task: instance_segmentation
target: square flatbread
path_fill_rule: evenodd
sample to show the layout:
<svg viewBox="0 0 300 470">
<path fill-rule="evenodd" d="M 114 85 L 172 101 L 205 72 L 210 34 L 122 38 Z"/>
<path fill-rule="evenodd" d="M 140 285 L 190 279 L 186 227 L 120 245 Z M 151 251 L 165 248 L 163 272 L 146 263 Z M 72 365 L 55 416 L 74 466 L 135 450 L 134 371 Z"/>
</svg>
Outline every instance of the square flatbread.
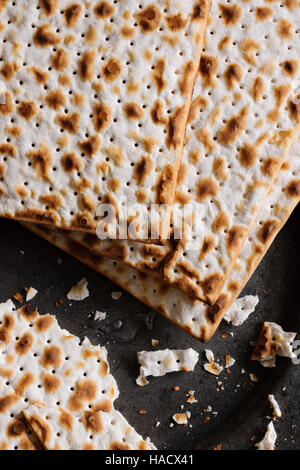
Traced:
<svg viewBox="0 0 300 470">
<path fill-rule="evenodd" d="M 13 2 L 3 0 L 0 6 L 0 215 L 11 218 L 24 219 L 66 228 L 95 232 L 97 221 L 96 209 L 98 204 L 111 204 L 119 215 L 122 200 L 126 199 L 129 206 L 139 204 L 139 215 L 135 219 L 140 226 L 150 204 L 166 205 L 164 215 L 168 217 L 170 205 L 173 201 L 178 169 L 181 157 L 185 130 L 195 78 L 199 63 L 210 0 L 191 0 L 171 2 L 167 0 L 122 1 L 20 0 Z"/>
<path fill-rule="evenodd" d="M 176 204 L 194 203 L 202 209 L 203 218 L 204 244 L 194 251 L 185 249 L 185 240 L 170 240 L 164 245 L 142 245 L 136 242 L 100 240 L 80 234 L 74 236 L 76 241 L 149 274 L 183 291 L 191 297 L 213 304 L 222 296 L 222 288 L 228 279 L 260 208 L 264 203 L 296 134 L 299 107 L 295 98 L 298 92 L 300 43 L 295 39 L 300 29 L 300 6 L 295 3 L 265 5 L 263 1 L 237 2 L 227 5 L 214 0 L 211 10 L 211 16 L 207 30 L 205 47 L 200 64 L 200 71 L 196 81 L 190 114 L 184 153 L 180 169 L 176 194 Z M 274 223 L 265 235 L 257 234 L 259 242 L 265 243 L 261 238 L 269 237 L 276 228 Z M 297 187 L 289 195 L 293 203 L 298 194 Z M 272 46 L 281 52 L 274 58 Z M 290 154 L 297 159 L 298 146 Z M 251 261 L 245 269 L 251 274 Z"/>
<path fill-rule="evenodd" d="M 190 295 L 211 303 L 216 301 L 232 269 L 253 224 L 256 216 L 268 193 L 292 143 L 296 138 L 299 127 L 300 108 L 298 99 L 300 79 L 300 42 L 298 37 L 300 29 L 300 6 L 298 2 L 266 2 L 262 0 L 213 2 L 210 13 L 210 20 L 207 28 L 205 45 L 200 63 L 200 73 L 196 81 L 187 130 L 185 148 L 176 191 L 175 201 L 181 204 L 197 202 L 201 205 L 204 237 L 204 245 L 197 250 L 186 250 L 184 239 L 167 258 L 162 270 L 163 278 Z"/>
</svg>

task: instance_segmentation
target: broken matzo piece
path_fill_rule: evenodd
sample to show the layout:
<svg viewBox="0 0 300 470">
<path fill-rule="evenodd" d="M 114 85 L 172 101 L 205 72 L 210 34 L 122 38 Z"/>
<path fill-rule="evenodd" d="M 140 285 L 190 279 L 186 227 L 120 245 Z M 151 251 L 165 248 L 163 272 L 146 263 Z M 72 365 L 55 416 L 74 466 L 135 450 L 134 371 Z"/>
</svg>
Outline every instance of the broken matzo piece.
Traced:
<svg viewBox="0 0 300 470">
<path fill-rule="evenodd" d="M 227 312 L 224 316 L 224 320 L 228 323 L 230 323 L 234 326 L 239 326 L 243 324 L 247 319 L 251 313 L 253 313 L 259 301 L 259 297 L 257 296 L 248 295 L 243 297 L 236 300 L 232 306 Z"/>
<path fill-rule="evenodd" d="M 276 355 L 292 359 L 297 357 L 293 350 L 293 342 L 297 333 L 289 332 L 285 332 L 280 325 L 272 322 L 264 322 L 263 326 L 258 339 L 251 358 L 253 360 L 259 361 L 262 366 L 267 367 L 276 367 Z"/>
<path fill-rule="evenodd" d="M 73 287 L 72 288 L 67 295 L 67 298 L 70 300 L 81 301 L 85 299 L 89 296 L 88 283 L 85 277 L 75 286 Z"/>
<path fill-rule="evenodd" d="M 140 374 L 136 381 L 139 386 L 145 377 L 152 376 L 163 376 L 168 373 L 179 371 L 193 371 L 195 366 L 199 358 L 199 354 L 191 348 L 186 350 L 171 350 L 167 349 L 158 351 L 143 351 L 138 353 L 138 361 L 140 365 Z"/>
<path fill-rule="evenodd" d="M 23 449 L 35 448 L 29 443 L 25 427 L 18 423 L 21 412 L 32 404 L 44 403 L 48 418 L 51 412 L 56 417 L 59 409 L 64 409 L 60 422 L 60 430 L 56 431 L 54 438 L 60 437 L 56 433 L 68 433 L 75 422 L 83 422 L 81 434 L 90 431 L 92 426 L 101 423 L 108 431 L 103 445 L 117 443 L 121 433 L 123 445 L 128 436 L 128 446 L 137 444 L 136 449 L 149 446 L 134 431 L 120 414 L 114 410 L 113 403 L 119 393 L 117 385 L 109 370 L 106 349 L 91 345 L 87 338 L 82 342 L 67 331 L 60 328 L 55 318 L 50 315 L 40 316 L 37 311 L 25 306 L 16 311 L 13 302 L 9 301 L 0 306 L 0 449 L 12 449 L 16 447 Z M 82 419 L 87 416 L 91 418 L 86 422 Z M 116 425 L 115 433 L 110 427 Z M 92 419 L 96 413 L 96 422 Z M 48 432 L 44 437 L 51 437 Z"/>
<path fill-rule="evenodd" d="M 263 439 L 263 440 L 256 444 L 257 449 L 260 450 L 274 450 L 275 448 L 275 443 L 277 438 L 277 434 L 274 428 L 274 427 L 272 420 L 268 425 L 266 433 Z"/>
<path fill-rule="evenodd" d="M 6 382 L 2 383 L 4 394 L 3 402 L 7 411 L 14 412 L 14 407 L 20 403 L 30 403 L 42 401 L 48 406 L 55 406 L 58 401 L 62 407 L 76 414 L 90 405 L 104 411 L 112 409 L 114 401 L 119 394 L 117 385 L 109 370 L 106 349 L 91 345 L 87 338 L 82 342 L 65 330 L 60 328 L 54 316 L 48 315 L 40 316 L 37 310 L 33 310 L 28 305 L 15 310 L 13 304 L 9 301 L 0 305 L 0 343 L 2 376 L 9 374 L 9 387 L 14 390 L 14 394 L 4 393 Z"/>
<path fill-rule="evenodd" d="M 138 236 L 148 215 L 149 204 L 158 204 L 167 218 L 173 200 L 190 102 L 202 47 L 210 0 L 179 0 L 173 3 L 166 0 L 144 0 L 140 5 L 136 0 L 112 1 L 57 1 L 22 0 L 15 2 L 1 2 L 0 20 L 7 26 L 0 31 L 1 49 L 1 77 L 5 83 L 5 102 L 0 105 L 0 154 L 6 159 L 1 161 L 0 210 L 1 216 L 35 221 L 65 228 L 96 232 L 98 203 L 111 204 L 115 209 L 115 215 L 122 215 L 122 201 L 126 199 L 129 207 L 139 204 L 139 216 L 134 213 Z"/>
<path fill-rule="evenodd" d="M 59 407 L 48 408 L 41 405 L 31 405 L 23 411 L 26 421 L 39 438 L 45 449 L 50 450 L 154 450 L 155 446 L 151 443 L 149 439 L 144 440 L 129 424 L 119 411 L 113 410 L 105 413 L 100 411 L 87 410 L 83 412 L 78 416 L 75 416 L 67 410 Z"/>
</svg>

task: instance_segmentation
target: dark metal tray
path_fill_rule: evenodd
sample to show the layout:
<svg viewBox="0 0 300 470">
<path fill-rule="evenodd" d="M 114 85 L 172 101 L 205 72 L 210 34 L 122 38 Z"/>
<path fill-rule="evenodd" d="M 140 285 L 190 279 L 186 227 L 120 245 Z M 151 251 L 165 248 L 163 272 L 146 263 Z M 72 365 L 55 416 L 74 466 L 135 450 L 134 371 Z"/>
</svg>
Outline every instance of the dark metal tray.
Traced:
<svg viewBox="0 0 300 470">
<path fill-rule="evenodd" d="M 4 301 L 25 287 L 33 286 L 40 292 L 33 301 L 42 313 L 51 313 L 56 315 L 61 326 L 81 337 L 87 336 L 94 344 L 99 343 L 108 347 L 110 367 L 119 385 L 120 397 L 116 402 L 116 407 L 142 435 L 150 437 L 159 449 L 211 449 L 220 443 L 223 449 L 254 449 L 253 435 L 259 440 L 263 437 L 271 413 L 266 395 L 273 392 L 281 407 L 284 416 L 274 424 L 278 434 L 277 449 L 300 449 L 299 427 L 300 409 L 300 365 L 295 365 L 288 359 L 280 358 L 275 369 L 266 369 L 249 360 L 252 348 L 251 342 L 256 340 L 263 320 L 278 322 L 287 331 L 299 331 L 300 319 L 299 297 L 300 225 L 300 207 L 298 207 L 276 240 L 242 294 L 259 294 L 260 302 L 255 312 L 242 327 L 236 328 L 223 324 L 208 345 L 200 343 L 124 292 L 120 301 L 113 301 L 110 294 L 118 289 L 114 284 L 23 228 L 14 221 L 0 220 L 0 247 L 1 259 L 0 282 L 0 302 Z M 141 388 L 134 383 L 139 371 L 136 355 L 139 350 L 151 350 L 151 338 L 159 339 L 159 348 L 184 348 L 191 347 L 200 352 L 200 359 L 194 373 L 175 373 L 159 378 L 151 378 L 148 386 Z M 208 346 L 223 365 L 226 353 L 238 360 L 228 376 L 224 371 L 218 378 L 203 371 L 204 351 Z M 84 276 L 89 280 L 90 297 L 81 302 L 68 301 L 65 294 Z M 181 411 L 181 405 L 192 414 L 189 422 L 192 426 L 170 425 L 173 413 Z M 198 403 L 191 405 L 185 403 L 187 390 L 194 390 Z M 106 320 L 102 322 L 93 321 L 93 314 L 96 310 L 108 312 Z M 259 383 L 252 382 L 248 376 L 251 371 L 259 377 Z M 210 405 L 217 414 L 201 412 Z M 55 304 L 60 298 L 65 302 L 58 308 Z M 173 385 L 178 385 L 181 389 L 175 393 Z M 218 381 L 222 382 L 224 390 L 217 386 Z M 59 257 L 64 262 L 60 265 L 56 262 Z M 226 332 L 228 337 L 222 339 L 221 334 Z M 140 409 L 146 410 L 146 414 L 140 415 Z M 211 419 L 204 424 L 207 415 Z M 156 427 L 157 419 L 161 424 Z"/>
</svg>

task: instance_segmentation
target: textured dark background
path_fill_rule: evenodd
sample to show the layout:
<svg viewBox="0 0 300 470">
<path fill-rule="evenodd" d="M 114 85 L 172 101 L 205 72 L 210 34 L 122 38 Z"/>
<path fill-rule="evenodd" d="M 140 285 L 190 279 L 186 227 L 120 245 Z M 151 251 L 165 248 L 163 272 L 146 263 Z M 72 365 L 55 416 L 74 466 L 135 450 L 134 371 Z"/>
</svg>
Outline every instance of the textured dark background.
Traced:
<svg viewBox="0 0 300 470">
<path fill-rule="evenodd" d="M 268 393 L 273 393 L 281 406 L 283 417 L 274 424 L 278 434 L 277 449 L 300 449 L 299 425 L 300 409 L 300 365 L 294 365 L 289 359 L 279 358 L 275 369 L 266 369 L 249 359 L 263 320 L 278 322 L 286 331 L 299 331 L 300 319 L 299 295 L 300 227 L 300 207 L 298 207 L 276 240 L 243 293 L 260 295 L 260 302 L 255 312 L 244 325 L 238 328 L 231 327 L 224 323 L 207 346 L 192 338 L 125 292 L 119 301 L 112 300 L 111 293 L 120 289 L 111 282 L 26 230 L 16 223 L 4 220 L 0 221 L 0 247 L 1 259 L 0 282 L 0 302 L 5 301 L 18 291 L 30 286 L 35 287 L 40 292 L 32 302 L 38 306 L 41 313 L 51 313 L 57 315 L 60 325 L 79 337 L 88 336 L 94 344 L 100 343 L 108 348 L 111 371 L 119 384 L 120 396 L 115 405 L 144 437 L 149 435 L 159 449 L 210 449 L 221 443 L 222 449 L 247 450 L 254 448 L 253 436 L 260 440 L 264 435 L 271 413 L 267 398 Z M 151 378 L 148 386 L 141 388 L 134 383 L 139 371 L 136 355 L 139 350 L 151 350 L 151 338 L 159 339 L 158 349 L 191 347 L 200 352 L 200 359 L 193 373 L 173 373 L 161 378 Z M 212 350 L 223 365 L 226 353 L 238 360 L 228 375 L 224 372 L 217 378 L 203 370 L 205 359 L 204 351 L 206 347 Z M 90 296 L 82 302 L 67 301 L 66 294 L 84 275 L 88 279 Z M 177 425 L 170 427 L 172 414 L 181 411 L 181 405 L 192 414 L 188 427 Z M 198 403 L 191 405 L 185 404 L 186 394 L 189 389 L 194 390 Z M 107 312 L 107 319 L 102 322 L 93 321 L 93 315 L 96 310 Z M 201 413 L 209 404 L 218 415 Z M 258 383 L 250 382 L 249 372 L 255 373 L 259 379 Z M 218 388 L 217 381 L 223 382 L 224 390 Z M 64 303 L 57 308 L 55 304 L 61 298 Z M 179 385 L 180 391 L 173 391 L 173 385 Z M 141 409 L 148 411 L 143 415 L 138 414 Z M 206 425 L 204 421 L 208 415 L 211 419 Z M 223 332 L 227 333 L 226 339 L 220 338 Z M 63 264 L 57 264 L 58 258 L 62 258 Z M 160 426 L 154 426 L 158 419 Z"/>
</svg>

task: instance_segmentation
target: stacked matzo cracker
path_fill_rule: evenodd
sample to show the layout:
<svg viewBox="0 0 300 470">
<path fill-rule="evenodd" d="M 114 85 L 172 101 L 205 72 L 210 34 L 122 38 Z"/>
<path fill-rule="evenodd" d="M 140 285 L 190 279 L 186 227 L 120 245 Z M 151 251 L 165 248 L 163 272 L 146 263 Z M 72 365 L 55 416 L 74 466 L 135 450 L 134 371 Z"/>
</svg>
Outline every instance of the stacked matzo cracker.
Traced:
<svg viewBox="0 0 300 470">
<path fill-rule="evenodd" d="M 203 211 L 204 243 L 198 250 L 186 251 L 186 238 L 154 245 L 128 241 L 100 241 L 95 236 L 78 232 L 52 233 L 38 226 L 29 227 L 99 270 L 193 335 L 204 340 L 209 339 L 264 255 L 268 247 L 299 201 L 300 189 L 298 162 L 299 142 L 295 142 L 299 129 L 299 53 L 300 9 L 297 2 L 234 1 L 222 2 L 213 0 L 197 78 L 189 111 L 185 146 L 177 180 L 175 202 L 181 205 L 193 202 Z M 27 44 L 26 59 L 34 62 L 43 48 L 44 65 L 59 55 L 62 62 L 66 51 L 70 59 L 63 74 L 53 63 L 48 71 L 50 88 L 34 98 L 42 110 L 23 123 L 27 135 L 32 136 L 33 125 L 46 108 L 49 116 L 42 124 L 47 128 L 37 136 L 43 140 L 56 136 L 58 122 L 76 123 L 76 129 L 61 126 L 55 167 L 45 165 L 40 141 L 37 149 L 24 153 L 28 140 L 15 135 L 16 143 L 6 142 L 3 155 L 10 149 L 11 153 L 2 164 L 3 205 L 6 216 L 47 222 L 58 227 L 94 231 L 96 200 L 113 204 L 119 212 L 122 196 L 127 196 L 130 203 L 142 202 L 146 209 L 151 202 L 172 202 L 175 190 L 175 177 L 179 165 L 187 115 L 210 2 L 201 1 L 179 2 L 115 2 L 85 2 L 80 5 L 61 2 L 40 2 L 30 34 L 21 14 L 14 17 L 14 9 L 4 6 L 3 13 L 34 39 Z M 10 94 L 23 93 L 31 83 L 22 80 L 22 92 L 15 88 L 17 76 L 24 72 L 28 81 L 28 63 L 24 61 L 21 67 L 4 64 L 2 75 L 11 69 Z M 56 82 L 69 89 L 68 106 L 63 102 L 64 120 L 51 105 Z M 29 180 L 19 208 L 14 177 L 21 165 Z M 137 104 L 141 98 L 147 105 L 136 120 L 126 114 L 128 97 L 132 92 Z M 58 44 L 39 44 L 37 32 L 55 39 Z M 12 120 L 20 119 L 20 108 L 11 104 Z M 94 53 L 96 45 L 104 63 L 97 76 L 98 58 Z M 74 95 L 75 84 L 83 98 L 81 106 Z M 3 45 L 4 56 L 12 46 L 10 37 Z M 143 227 L 143 213 L 135 226 Z M 67 75 L 72 79 L 69 83 L 60 80 Z M 102 127 L 104 117 L 109 119 L 109 125 Z M 147 59 L 153 72 L 147 74 Z M 102 176 L 100 185 L 97 173 L 100 167 Z M 126 68 L 121 60 L 128 55 Z M 176 145 L 169 144 L 171 137 L 176 139 Z M 15 47 L 22 57 L 23 47 Z M 49 195 L 44 194 L 46 182 Z M 151 196 L 145 196 L 151 186 Z M 30 165 L 23 168 L 24 161 Z"/>
<path fill-rule="evenodd" d="M 139 204 L 139 215 L 135 219 L 136 226 L 142 229 L 150 204 L 167 205 L 163 212 L 168 219 L 174 196 L 178 169 L 182 153 L 184 135 L 195 78 L 199 63 L 210 0 L 177 0 L 109 1 L 87 0 L 78 2 L 70 0 L 2 0 L 0 7 L 1 79 L 5 87 L 0 106 L 1 125 L 0 132 L 0 155 L 4 157 L 0 167 L 0 214 L 5 217 L 29 220 L 66 228 L 95 232 L 97 223 L 96 207 L 100 203 L 114 205 L 116 216 L 120 214 L 123 198 L 127 199 L 128 205 Z"/>
<path fill-rule="evenodd" d="M 259 209 L 271 187 L 298 129 L 298 110 L 297 97 L 299 81 L 298 67 L 299 45 L 295 39 L 300 25 L 298 16 L 299 6 L 289 4 L 264 7 L 263 3 L 237 2 L 226 7 L 221 2 L 213 2 L 211 13 L 212 19 L 207 31 L 206 46 L 201 59 L 200 73 L 197 79 L 190 113 L 186 144 L 177 185 L 176 202 L 181 204 L 195 202 L 203 209 L 204 244 L 194 251 L 185 250 L 185 241 L 158 246 L 141 246 L 136 243 L 101 241 L 89 240 L 90 244 L 113 258 L 118 259 L 166 281 L 193 297 L 212 303 L 216 301 L 252 226 Z M 282 25 L 286 25 L 289 32 L 282 32 Z M 255 42 L 256 37 L 256 52 L 251 52 Z M 273 55 L 276 49 L 281 51 L 280 55 Z M 297 197 L 299 192 L 295 191 L 292 197 Z M 281 43 L 285 45 L 282 51 Z"/>
</svg>

